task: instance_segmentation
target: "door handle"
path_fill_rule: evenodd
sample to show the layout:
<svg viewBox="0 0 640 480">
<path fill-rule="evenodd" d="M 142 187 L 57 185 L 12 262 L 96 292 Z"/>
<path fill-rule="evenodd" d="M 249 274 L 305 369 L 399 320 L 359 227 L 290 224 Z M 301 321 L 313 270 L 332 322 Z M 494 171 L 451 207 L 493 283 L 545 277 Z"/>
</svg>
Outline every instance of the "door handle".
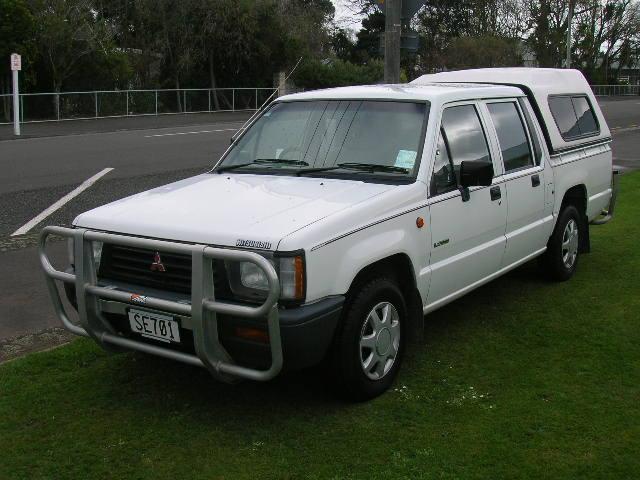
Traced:
<svg viewBox="0 0 640 480">
<path fill-rule="evenodd" d="M 501 191 L 500 186 L 495 186 L 490 188 L 490 192 L 491 200 L 494 201 L 501 199 Z"/>
<path fill-rule="evenodd" d="M 532 187 L 536 187 L 540 185 L 540 178 L 538 174 L 536 174 L 531 177 L 531 181 Z"/>
</svg>

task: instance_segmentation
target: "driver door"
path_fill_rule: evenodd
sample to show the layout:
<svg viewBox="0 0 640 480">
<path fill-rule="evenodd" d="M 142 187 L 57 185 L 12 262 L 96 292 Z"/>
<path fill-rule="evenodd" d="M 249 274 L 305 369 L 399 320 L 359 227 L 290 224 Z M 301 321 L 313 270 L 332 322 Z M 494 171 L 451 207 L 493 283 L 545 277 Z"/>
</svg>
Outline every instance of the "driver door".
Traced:
<svg viewBox="0 0 640 480">
<path fill-rule="evenodd" d="M 427 310 L 431 310 L 463 294 L 500 269 L 505 246 L 505 232 L 507 215 L 506 192 L 503 184 L 495 182 L 489 187 L 471 187 L 469 201 L 463 201 L 459 186 L 459 172 L 461 162 L 493 162 L 494 177 L 499 176 L 501 167 L 491 153 L 478 105 L 474 102 L 448 106 L 443 111 L 430 185 L 430 221 L 433 241 L 430 260 L 431 280 L 427 301 Z"/>
</svg>

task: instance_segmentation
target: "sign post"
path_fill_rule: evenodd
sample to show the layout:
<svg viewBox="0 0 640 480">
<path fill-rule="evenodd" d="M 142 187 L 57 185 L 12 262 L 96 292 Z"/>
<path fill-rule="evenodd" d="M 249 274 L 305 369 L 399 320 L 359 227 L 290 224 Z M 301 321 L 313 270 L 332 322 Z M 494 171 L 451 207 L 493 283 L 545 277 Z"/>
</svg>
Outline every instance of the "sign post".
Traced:
<svg viewBox="0 0 640 480">
<path fill-rule="evenodd" d="M 11 55 L 11 65 L 13 85 L 13 104 L 14 126 L 14 134 L 19 137 L 20 134 L 20 123 L 19 90 L 18 73 L 21 69 L 21 56 L 15 53 Z"/>
</svg>

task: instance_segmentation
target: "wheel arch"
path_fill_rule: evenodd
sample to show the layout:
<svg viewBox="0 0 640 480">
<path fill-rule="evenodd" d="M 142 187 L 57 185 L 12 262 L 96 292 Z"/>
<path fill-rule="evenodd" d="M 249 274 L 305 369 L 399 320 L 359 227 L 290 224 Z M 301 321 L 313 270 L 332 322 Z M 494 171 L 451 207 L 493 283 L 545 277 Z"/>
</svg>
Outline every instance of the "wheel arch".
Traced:
<svg viewBox="0 0 640 480">
<path fill-rule="evenodd" d="M 567 205 L 572 205 L 577 209 L 580 216 L 580 238 L 579 249 L 580 253 L 588 253 L 590 250 L 589 224 L 587 215 L 588 197 L 587 188 L 585 184 L 581 183 L 572 186 L 566 190 L 563 196 L 558 213 L 562 211 Z"/>
<path fill-rule="evenodd" d="M 417 285 L 417 281 L 414 266 L 409 256 L 405 253 L 396 253 L 372 262 L 360 269 L 353 279 L 349 287 L 347 294 L 347 299 L 355 291 L 367 281 L 374 277 L 386 276 L 396 281 L 405 298 L 409 315 L 411 338 L 417 338 L 421 337 L 424 327 L 424 321 L 422 300 Z"/>
</svg>

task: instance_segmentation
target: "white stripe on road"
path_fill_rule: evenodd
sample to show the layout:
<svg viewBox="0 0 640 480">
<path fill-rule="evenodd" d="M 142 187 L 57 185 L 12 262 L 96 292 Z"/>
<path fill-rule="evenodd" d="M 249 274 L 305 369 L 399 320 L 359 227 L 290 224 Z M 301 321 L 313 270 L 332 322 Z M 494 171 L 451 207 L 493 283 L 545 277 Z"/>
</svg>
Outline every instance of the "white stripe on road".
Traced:
<svg viewBox="0 0 640 480">
<path fill-rule="evenodd" d="M 209 133 L 218 132 L 235 131 L 239 130 L 235 128 L 229 128 L 227 129 L 205 130 L 200 131 L 184 132 L 178 132 L 161 134 L 145 135 L 144 138 L 161 137 L 168 136 L 185 135 L 194 134 Z"/>
<path fill-rule="evenodd" d="M 103 176 L 113 170 L 113 168 L 106 168 L 86 180 L 76 188 L 61 198 L 38 215 L 10 235 L 12 236 L 21 235 L 26 233 L 41 222 L 43 220 L 81 193 L 90 187 Z"/>
<path fill-rule="evenodd" d="M 627 127 L 614 127 L 610 128 L 611 132 L 614 133 L 623 133 L 625 132 L 639 130 L 640 126 L 638 125 L 631 125 Z"/>
</svg>

